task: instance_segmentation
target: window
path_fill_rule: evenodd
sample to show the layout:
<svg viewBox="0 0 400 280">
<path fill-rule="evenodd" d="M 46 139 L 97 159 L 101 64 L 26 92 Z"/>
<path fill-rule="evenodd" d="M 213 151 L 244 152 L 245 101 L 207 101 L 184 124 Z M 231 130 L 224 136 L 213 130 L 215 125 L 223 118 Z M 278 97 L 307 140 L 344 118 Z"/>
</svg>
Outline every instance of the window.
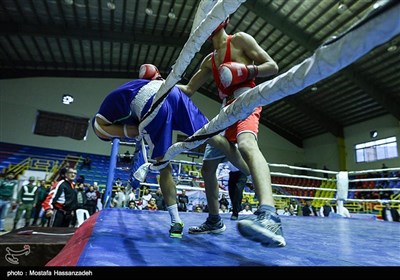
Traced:
<svg viewBox="0 0 400 280">
<path fill-rule="evenodd" d="M 394 158 L 398 157 L 397 141 L 395 137 L 390 137 L 388 138 L 382 139 L 368 142 L 355 145 L 356 161 L 357 163 L 364 162 L 371 162 L 386 159 Z"/>
<path fill-rule="evenodd" d="M 34 134 L 53 137 L 58 136 L 63 136 L 78 140 L 85 140 L 89 124 L 89 119 L 87 118 L 78 117 L 67 115 L 49 112 L 39 110 L 37 114 L 36 121 L 34 129 Z"/>
</svg>

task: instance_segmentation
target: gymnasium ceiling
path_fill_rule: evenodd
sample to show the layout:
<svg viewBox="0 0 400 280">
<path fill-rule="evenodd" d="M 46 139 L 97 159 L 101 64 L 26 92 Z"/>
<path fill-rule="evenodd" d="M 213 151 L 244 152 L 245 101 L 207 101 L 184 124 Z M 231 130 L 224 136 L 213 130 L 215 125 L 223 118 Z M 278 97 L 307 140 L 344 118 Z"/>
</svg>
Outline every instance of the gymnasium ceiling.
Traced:
<svg viewBox="0 0 400 280">
<path fill-rule="evenodd" d="M 30 77 L 58 77 L 135 78 L 140 65 L 144 63 L 154 63 L 165 76 L 173 65 L 189 35 L 198 1 L 189 0 L 0 0 L 0 79 Z M 261 123 L 301 148 L 305 139 L 326 133 L 341 137 L 345 127 L 388 114 L 400 120 L 400 36 L 380 46 L 348 67 L 330 77 L 291 96 L 264 107 Z M 345 31 L 371 10 L 376 1 L 368 0 L 257 0 L 248 0 L 232 15 L 227 33 L 242 31 L 250 33 L 278 64 L 282 73 L 309 57 L 321 44 Z M 202 60 L 213 48 L 207 41 L 192 61 L 183 77 L 183 83 L 193 75 Z M 212 79 L 198 91 L 208 97 L 219 102 L 214 84 Z M 148 15 L 145 11 L 150 3 L 154 14 Z M 167 16 L 172 11 L 176 18 Z"/>
</svg>

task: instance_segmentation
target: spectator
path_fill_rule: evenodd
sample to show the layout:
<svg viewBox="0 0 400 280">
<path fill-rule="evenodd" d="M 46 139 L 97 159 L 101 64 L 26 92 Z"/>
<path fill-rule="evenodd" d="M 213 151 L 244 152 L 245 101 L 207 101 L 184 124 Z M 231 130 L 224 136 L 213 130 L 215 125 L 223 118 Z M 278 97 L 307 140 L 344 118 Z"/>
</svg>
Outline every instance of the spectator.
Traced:
<svg viewBox="0 0 400 280">
<path fill-rule="evenodd" d="M 245 215 L 249 215 L 253 214 L 253 212 L 251 206 L 248 204 L 246 204 L 243 210 L 242 210 L 238 213 Z"/>
<path fill-rule="evenodd" d="M 285 206 L 287 207 L 284 207 L 284 210 L 282 214 L 284 216 L 291 216 L 292 215 L 290 211 L 289 212 L 289 207 Z"/>
<path fill-rule="evenodd" d="M 187 204 L 189 203 L 189 199 L 187 195 L 186 194 L 186 190 L 184 189 L 182 189 L 181 194 L 178 195 L 178 211 L 185 212 L 187 212 Z"/>
<path fill-rule="evenodd" d="M 76 169 L 69 167 L 65 173 L 65 177 L 60 180 L 53 185 L 48 195 L 42 205 L 46 213 L 46 217 L 51 219 L 50 226 L 55 227 L 69 227 L 72 220 L 73 213 L 76 209 L 77 205 L 77 194 L 74 188 L 74 181 L 76 177 L 77 173 Z"/>
<path fill-rule="evenodd" d="M 153 198 L 155 198 L 157 207 L 159 211 L 160 210 L 165 211 L 167 209 L 166 206 L 161 189 L 162 188 L 158 188 L 155 194 L 153 194 Z"/>
<path fill-rule="evenodd" d="M 6 232 L 5 227 L 5 219 L 8 213 L 11 206 L 14 208 L 16 207 L 16 203 L 18 191 L 18 182 L 19 181 L 15 180 L 15 176 L 14 172 L 8 172 L 5 179 L 0 180 L 0 232 Z"/>
<path fill-rule="evenodd" d="M 28 184 L 23 186 L 18 193 L 18 197 L 17 202 L 18 207 L 13 226 L 13 230 L 15 230 L 23 212 L 24 210 L 25 212 L 25 227 L 28 227 L 30 224 L 30 220 L 32 215 L 32 211 L 35 200 L 36 194 L 36 192 L 38 188 L 34 184 L 35 180 L 35 176 L 30 176 L 28 182 L 29 180 Z"/>
<path fill-rule="evenodd" d="M 291 199 L 290 201 L 289 208 L 289 212 L 292 213 L 290 214 L 295 216 L 299 215 L 299 208 L 297 203 L 295 199 Z"/>
<path fill-rule="evenodd" d="M 203 207 L 202 209 L 201 205 L 198 204 L 194 207 L 193 212 L 195 212 L 199 213 L 203 212 Z"/>
<path fill-rule="evenodd" d="M 330 213 L 335 213 L 334 208 L 331 206 L 329 201 L 327 199 L 322 207 L 321 207 L 319 212 L 321 217 L 329 217 Z"/>
<path fill-rule="evenodd" d="M 391 208 L 391 205 L 387 202 L 383 204 L 384 208 L 382 210 L 382 216 L 383 220 L 390 222 L 400 222 L 400 219 L 399 214 L 397 210 L 393 208 Z"/>
<path fill-rule="evenodd" d="M 132 200 L 128 202 L 128 208 L 132 210 L 140 210 L 137 206 L 135 200 Z"/>
<path fill-rule="evenodd" d="M 317 216 L 317 212 L 315 207 L 311 205 L 311 200 L 307 200 L 306 202 L 306 206 L 305 204 L 302 209 L 303 216 Z"/>
<path fill-rule="evenodd" d="M 156 202 L 155 198 L 151 198 L 148 203 L 146 207 L 142 209 L 147 210 L 154 211 L 158 210 L 156 203 Z"/>
<path fill-rule="evenodd" d="M 227 198 L 226 199 L 226 194 L 222 194 L 222 196 L 220 200 L 219 199 L 219 204 L 222 205 L 224 205 L 227 210 L 229 207 L 229 202 Z"/>
<path fill-rule="evenodd" d="M 37 191 L 36 194 L 34 205 L 34 212 L 32 226 L 37 226 L 37 221 L 40 217 L 41 219 L 41 226 L 44 226 L 46 219 L 42 210 L 42 204 L 46 198 L 49 193 L 50 189 L 51 188 L 46 187 L 46 182 L 45 180 L 41 180 Z"/>
</svg>

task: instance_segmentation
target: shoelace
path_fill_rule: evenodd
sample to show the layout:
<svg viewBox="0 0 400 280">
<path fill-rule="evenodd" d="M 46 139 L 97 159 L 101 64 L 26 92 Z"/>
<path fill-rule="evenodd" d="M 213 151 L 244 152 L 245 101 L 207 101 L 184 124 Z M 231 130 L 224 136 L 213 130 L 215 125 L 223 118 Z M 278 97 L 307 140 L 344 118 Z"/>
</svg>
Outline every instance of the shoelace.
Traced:
<svg viewBox="0 0 400 280">
<path fill-rule="evenodd" d="M 281 227 L 281 223 L 279 222 L 273 221 L 271 215 L 268 215 L 268 216 L 264 213 L 260 213 L 257 217 L 257 218 L 261 224 L 267 228 L 269 230 L 274 233 L 278 233 L 277 232 Z"/>
</svg>

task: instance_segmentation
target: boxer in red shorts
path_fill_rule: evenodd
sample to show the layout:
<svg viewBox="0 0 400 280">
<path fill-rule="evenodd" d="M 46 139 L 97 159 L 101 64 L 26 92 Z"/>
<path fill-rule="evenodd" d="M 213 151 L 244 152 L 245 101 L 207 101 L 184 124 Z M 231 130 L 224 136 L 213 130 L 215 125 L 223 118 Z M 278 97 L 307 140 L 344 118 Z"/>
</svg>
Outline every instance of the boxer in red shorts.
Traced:
<svg viewBox="0 0 400 280">
<path fill-rule="evenodd" d="M 278 67 L 275 61 L 259 45 L 252 36 L 243 32 L 239 32 L 233 35 L 228 35 L 224 28 L 230 20 L 226 18 L 211 35 L 214 51 L 205 57 L 199 69 L 192 77 L 187 85 L 178 85 L 184 93 L 190 96 L 195 92 L 213 75 L 224 106 L 232 102 L 240 95 L 250 88 L 255 87 L 255 77 L 267 77 L 277 74 Z M 259 120 L 262 108 L 258 106 L 249 117 L 234 124 L 225 131 L 225 137 L 229 140 L 231 145 L 236 144 L 243 158 L 248 166 L 259 204 L 255 217 L 238 221 L 239 232 L 248 239 L 259 242 L 268 247 L 282 247 L 287 244 L 283 236 L 280 219 L 275 213 L 274 200 L 272 194 L 271 177 L 268 163 L 258 147 L 257 139 Z M 207 145 L 203 162 L 202 173 L 205 183 L 206 193 L 209 211 L 209 215 L 205 223 L 199 226 L 189 227 L 189 233 L 193 234 L 212 233 L 222 233 L 226 228 L 219 214 L 218 206 L 219 190 L 216 175 L 218 164 L 226 160 L 224 155 L 214 148 Z"/>
</svg>

